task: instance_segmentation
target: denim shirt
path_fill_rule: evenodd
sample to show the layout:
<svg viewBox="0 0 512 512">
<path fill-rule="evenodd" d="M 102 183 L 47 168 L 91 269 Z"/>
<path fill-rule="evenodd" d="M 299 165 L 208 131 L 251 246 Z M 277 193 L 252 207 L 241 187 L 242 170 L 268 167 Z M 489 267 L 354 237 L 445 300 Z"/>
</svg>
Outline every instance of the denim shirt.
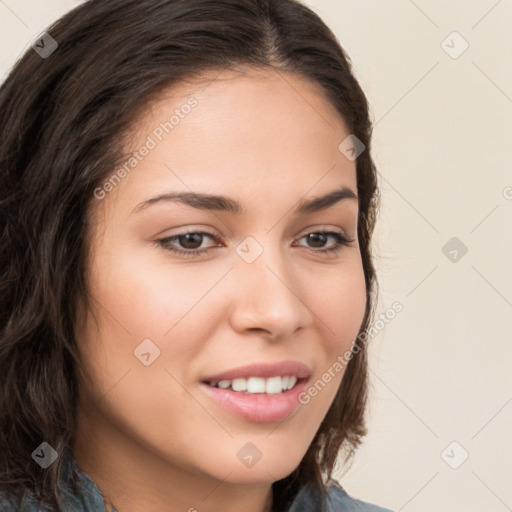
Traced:
<svg viewBox="0 0 512 512">
<path fill-rule="evenodd" d="M 64 464 L 63 478 L 59 484 L 64 505 L 63 512 L 107 512 L 101 491 L 97 485 L 88 474 L 78 468 L 80 477 L 78 493 L 74 493 L 66 477 L 71 469 L 76 466 L 76 459 L 71 455 L 67 455 Z M 391 512 L 390 510 L 352 498 L 345 491 L 335 480 L 330 480 L 328 484 L 328 496 L 322 507 L 322 512 Z M 13 503 L 9 501 L 0 493 L 0 512 L 48 512 L 52 510 L 45 506 L 37 505 L 37 501 L 32 494 L 19 503 Z M 314 504 L 316 502 L 314 493 L 308 488 L 303 487 L 289 508 L 285 512 L 316 512 Z"/>
</svg>

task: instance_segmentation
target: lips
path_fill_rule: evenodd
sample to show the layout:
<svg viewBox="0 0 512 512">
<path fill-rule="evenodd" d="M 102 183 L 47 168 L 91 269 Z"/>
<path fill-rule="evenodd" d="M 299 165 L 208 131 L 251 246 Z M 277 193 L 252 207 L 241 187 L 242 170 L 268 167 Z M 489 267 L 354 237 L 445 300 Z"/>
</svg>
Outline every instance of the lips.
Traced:
<svg viewBox="0 0 512 512">
<path fill-rule="evenodd" d="M 220 373 L 209 375 L 201 379 L 202 383 L 218 382 L 222 380 L 247 379 L 251 377 L 256 377 L 267 378 L 281 376 L 294 376 L 298 379 L 307 379 L 311 374 L 311 370 L 303 363 L 296 361 L 285 361 L 272 364 L 270 363 L 251 364 L 224 371 Z"/>
<path fill-rule="evenodd" d="M 280 421 L 296 410 L 301 405 L 298 398 L 303 391 L 312 373 L 309 367 L 301 362 L 289 360 L 275 363 L 263 363 L 246 365 L 209 375 L 201 379 L 200 388 L 205 395 L 224 410 L 252 422 L 260 423 Z M 274 381 L 273 377 L 285 377 L 287 383 L 291 384 L 290 388 L 280 390 L 270 389 L 271 393 L 254 390 L 250 393 L 251 382 L 261 387 L 261 381 L 265 379 Z M 226 388 L 226 384 L 233 384 L 236 389 L 245 383 L 246 378 L 247 392 Z M 282 378 L 274 380 L 278 380 L 282 383 Z M 222 387 L 216 387 L 220 383 Z"/>
<path fill-rule="evenodd" d="M 264 393 L 250 394 L 246 394 L 228 389 L 222 389 L 214 387 L 204 383 L 199 384 L 201 392 L 218 407 L 228 413 L 254 423 L 265 423 L 281 421 L 296 411 L 301 405 L 299 398 L 305 389 L 308 379 L 302 379 L 297 381 L 293 388 L 278 394 L 269 395 Z"/>
</svg>

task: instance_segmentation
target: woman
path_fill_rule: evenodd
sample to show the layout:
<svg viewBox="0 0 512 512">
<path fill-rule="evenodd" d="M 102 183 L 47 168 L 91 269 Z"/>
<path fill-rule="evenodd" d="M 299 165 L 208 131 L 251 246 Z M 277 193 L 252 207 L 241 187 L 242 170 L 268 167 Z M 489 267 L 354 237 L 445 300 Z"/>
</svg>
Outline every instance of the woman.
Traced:
<svg viewBox="0 0 512 512">
<path fill-rule="evenodd" d="M 385 510 L 350 497 L 331 476 L 340 448 L 348 462 L 365 434 L 367 355 L 364 333 L 373 318 L 376 283 L 369 245 L 377 210 L 376 170 L 370 155 L 370 124 L 367 101 L 336 38 L 312 10 L 293 0 L 90 0 L 59 19 L 17 63 L 0 90 L 1 268 L 0 408 L 1 412 L 1 510 L 48 510 L 188 511 Z"/>
</svg>

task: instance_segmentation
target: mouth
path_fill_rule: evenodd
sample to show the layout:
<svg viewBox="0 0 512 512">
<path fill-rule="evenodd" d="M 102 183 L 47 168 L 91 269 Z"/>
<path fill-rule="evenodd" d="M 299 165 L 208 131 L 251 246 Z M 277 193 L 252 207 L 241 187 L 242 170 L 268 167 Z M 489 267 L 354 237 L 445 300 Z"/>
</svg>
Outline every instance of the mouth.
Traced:
<svg viewBox="0 0 512 512">
<path fill-rule="evenodd" d="M 305 365 L 291 360 L 285 363 L 248 365 L 207 377 L 200 381 L 200 388 L 217 406 L 221 406 L 224 410 L 252 422 L 261 423 L 280 421 L 297 409 L 300 404 L 299 397 L 304 390 L 311 377 L 311 370 Z"/>
</svg>

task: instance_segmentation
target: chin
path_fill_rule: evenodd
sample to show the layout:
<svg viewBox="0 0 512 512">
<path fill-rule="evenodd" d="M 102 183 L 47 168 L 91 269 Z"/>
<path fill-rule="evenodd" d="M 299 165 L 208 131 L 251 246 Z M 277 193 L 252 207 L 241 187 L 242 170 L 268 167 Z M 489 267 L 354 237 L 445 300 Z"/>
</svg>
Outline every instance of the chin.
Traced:
<svg viewBox="0 0 512 512">
<path fill-rule="evenodd" d="M 260 464 L 258 464 L 251 468 L 232 468 L 231 473 L 227 479 L 225 474 L 219 477 L 225 482 L 236 485 L 270 485 L 276 481 L 280 480 L 286 477 L 295 470 L 296 466 L 292 464 L 286 466 L 281 464 L 278 468 L 269 464 L 269 467 L 256 467 Z"/>
<path fill-rule="evenodd" d="M 237 459 L 226 460 L 221 466 L 217 464 L 208 472 L 218 479 L 222 480 L 227 483 L 241 485 L 271 484 L 288 476 L 297 468 L 300 463 L 300 458 L 297 458 L 296 451 L 292 456 L 285 458 L 274 455 L 265 459 L 264 455 L 257 461 L 250 465 L 246 465 Z"/>
</svg>

